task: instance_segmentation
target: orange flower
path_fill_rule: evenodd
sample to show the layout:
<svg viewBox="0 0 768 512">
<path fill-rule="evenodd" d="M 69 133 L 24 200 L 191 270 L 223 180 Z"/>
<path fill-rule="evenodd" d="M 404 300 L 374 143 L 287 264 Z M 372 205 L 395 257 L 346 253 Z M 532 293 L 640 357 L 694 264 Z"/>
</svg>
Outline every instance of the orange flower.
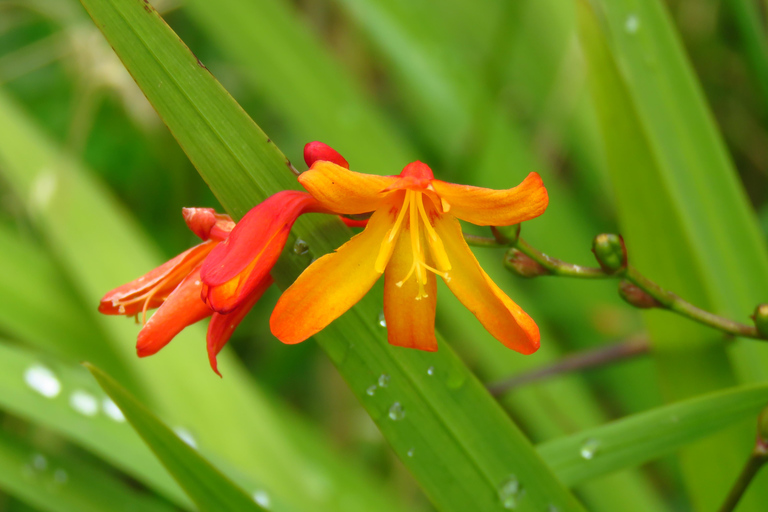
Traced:
<svg viewBox="0 0 768 512">
<path fill-rule="evenodd" d="M 298 343 L 320 331 L 363 297 L 383 273 L 385 277 L 384 294 L 384 312 L 390 344 L 432 351 L 437 350 L 434 328 L 436 300 L 436 276 L 440 276 L 455 295 L 478 319 L 491 334 L 509 348 L 525 354 L 533 353 L 539 346 L 539 331 L 533 320 L 502 292 L 482 269 L 464 240 L 458 218 L 478 225 L 493 226 L 510 225 L 534 218 L 544 212 L 548 203 L 547 193 L 538 174 L 532 172 L 519 186 L 506 190 L 494 190 L 454 184 L 434 179 L 431 169 L 419 161 L 406 166 L 399 176 L 381 176 L 356 173 L 333 161 L 317 160 L 308 171 L 299 176 L 299 181 L 322 206 L 341 215 L 353 215 L 374 211 L 365 230 L 335 251 L 322 257 L 308 267 L 280 298 L 271 317 L 272 333 L 285 343 Z"/>
<path fill-rule="evenodd" d="M 235 225 L 228 215 L 216 214 L 212 208 L 183 208 L 183 214 L 188 227 L 204 241 L 172 259 L 145 275 L 106 294 L 100 302 L 99 311 L 104 314 L 134 316 L 141 314 L 144 325 L 138 336 L 137 351 L 140 358 L 156 353 L 171 341 L 185 327 L 213 315 L 208 329 L 207 348 L 211 366 L 218 375 L 216 356 L 227 342 L 235 328 L 273 281 L 267 272 L 251 291 L 248 297 L 227 315 L 215 313 L 201 300 L 201 284 L 200 270 L 203 262 L 213 249 L 228 237 Z M 159 308 L 147 321 L 146 316 L 147 309 Z"/>
</svg>

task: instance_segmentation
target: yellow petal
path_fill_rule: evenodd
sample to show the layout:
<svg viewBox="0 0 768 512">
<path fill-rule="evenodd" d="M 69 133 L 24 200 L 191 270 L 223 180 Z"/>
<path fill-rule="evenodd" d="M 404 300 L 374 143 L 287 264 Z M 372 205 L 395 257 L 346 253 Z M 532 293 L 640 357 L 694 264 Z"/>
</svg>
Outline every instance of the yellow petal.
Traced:
<svg viewBox="0 0 768 512">
<path fill-rule="evenodd" d="M 384 198 L 389 194 L 383 190 L 397 183 L 399 177 L 371 175 L 353 172 L 331 162 L 325 161 L 316 161 L 309 170 L 301 174 L 298 179 L 302 186 L 326 208 L 337 213 L 348 215 L 369 212 L 376 210 L 383 204 Z"/>
<path fill-rule="evenodd" d="M 374 267 L 384 237 L 394 222 L 390 210 L 386 208 L 374 213 L 364 231 L 354 237 L 334 252 L 320 258 L 309 266 L 281 296 L 271 316 L 270 323 L 272 334 L 285 343 L 298 343 L 317 333 L 345 312 L 363 297 L 381 275 Z"/>
<path fill-rule="evenodd" d="M 524 354 L 531 354 L 538 349 L 540 340 L 539 331 L 534 321 L 497 286 L 482 269 L 464 240 L 458 221 L 449 214 L 445 214 L 435 221 L 434 227 L 441 238 L 452 263 L 452 268 L 448 273 L 447 285 L 454 294 L 480 321 L 487 331 L 507 347 Z"/>
<path fill-rule="evenodd" d="M 540 177 L 537 173 L 531 172 L 519 186 L 506 190 L 497 190 L 454 184 L 437 180 L 432 180 L 432 186 L 443 202 L 443 212 L 449 211 L 456 217 L 477 225 L 500 226 L 511 225 L 534 218 L 543 213 L 548 205 L 548 195 Z"/>
<path fill-rule="evenodd" d="M 428 296 L 416 299 L 420 293 L 416 273 L 402 283 L 402 287 L 396 286 L 410 271 L 413 261 L 412 244 L 409 229 L 404 229 L 395 246 L 394 251 L 385 272 L 384 312 L 388 333 L 389 344 L 435 352 L 437 348 L 434 328 L 436 300 L 436 277 L 432 272 L 426 272 L 427 282 L 423 288 Z M 425 241 L 422 235 L 422 246 Z"/>
</svg>

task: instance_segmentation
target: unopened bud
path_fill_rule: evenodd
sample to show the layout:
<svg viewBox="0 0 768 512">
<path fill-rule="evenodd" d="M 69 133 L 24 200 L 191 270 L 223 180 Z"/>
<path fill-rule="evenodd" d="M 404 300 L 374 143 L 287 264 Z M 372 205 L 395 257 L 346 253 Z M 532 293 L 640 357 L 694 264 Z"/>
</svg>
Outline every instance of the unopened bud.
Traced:
<svg viewBox="0 0 768 512">
<path fill-rule="evenodd" d="M 623 279 L 619 284 L 619 294 L 626 302 L 635 307 L 645 309 L 660 307 L 662 305 L 650 295 L 635 285 Z"/>
<path fill-rule="evenodd" d="M 307 165 L 310 167 L 317 161 L 329 161 L 347 169 L 349 169 L 349 165 L 346 159 L 335 150 L 329 146 L 319 141 L 314 141 L 305 145 L 304 150 L 304 159 Z"/>
<path fill-rule="evenodd" d="M 614 274 L 624 270 L 627 265 L 627 254 L 623 239 L 620 235 L 612 234 L 601 234 L 596 236 L 593 242 L 592 251 L 601 267 L 607 274 Z"/>
<path fill-rule="evenodd" d="M 521 228 L 521 224 L 517 224 L 509 226 L 492 226 L 491 230 L 495 239 L 499 244 L 506 245 L 514 245 L 518 241 Z"/>
<path fill-rule="evenodd" d="M 754 313 L 752 317 L 756 328 L 759 334 L 764 337 L 768 339 L 768 304 L 759 304 L 756 308 Z"/>
<path fill-rule="evenodd" d="M 505 267 L 521 277 L 530 278 L 541 276 L 549 274 L 549 271 L 537 262 L 517 249 L 513 248 L 505 253 L 504 263 Z"/>
</svg>

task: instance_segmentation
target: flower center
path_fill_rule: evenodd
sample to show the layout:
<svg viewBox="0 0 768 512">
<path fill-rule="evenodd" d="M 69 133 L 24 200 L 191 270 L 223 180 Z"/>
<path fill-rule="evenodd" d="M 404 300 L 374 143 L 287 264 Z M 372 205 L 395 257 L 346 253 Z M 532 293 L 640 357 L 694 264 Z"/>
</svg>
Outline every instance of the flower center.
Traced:
<svg viewBox="0 0 768 512">
<path fill-rule="evenodd" d="M 424 288 L 427 283 L 427 271 L 433 272 L 449 282 L 450 278 L 448 271 L 452 268 L 441 240 L 431 223 L 423 202 L 423 192 L 412 190 L 406 190 L 403 204 L 392 227 L 384 238 L 376 265 L 377 270 L 383 272 L 384 268 L 402 227 L 407 213 L 412 255 L 412 264 L 406 275 L 396 285 L 401 288 L 405 282 L 413 276 L 418 281 L 417 301 L 428 296 Z M 432 266 L 427 263 L 427 251 L 436 265 Z M 424 227 L 424 237 L 420 230 Z M 425 245 L 422 240 L 427 240 Z"/>
</svg>

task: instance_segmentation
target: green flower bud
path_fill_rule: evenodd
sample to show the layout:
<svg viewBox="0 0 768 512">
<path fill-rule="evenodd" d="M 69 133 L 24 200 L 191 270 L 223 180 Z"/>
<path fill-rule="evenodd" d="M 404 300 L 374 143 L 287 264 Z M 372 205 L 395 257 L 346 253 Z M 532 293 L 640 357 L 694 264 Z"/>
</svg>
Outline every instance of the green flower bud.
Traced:
<svg viewBox="0 0 768 512">
<path fill-rule="evenodd" d="M 504 263 L 505 267 L 520 277 L 531 278 L 549 274 L 549 271 L 538 263 L 517 249 L 513 248 L 505 253 Z"/>
<path fill-rule="evenodd" d="M 494 237 L 498 243 L 505 245 L 514 245 L 518 241 L 521 228 L 521 223 L 509 226 L 492 226 L 491 229 Z"/>
<path fill-rule="evenodd" d="M 603 270 L 609 274 L 614 274 L 623 271 L 627 265 L 627 254 L 623 239 L 620 235 L 612 234 L 601 234 L 596 236 L 593 242 L 592 251 Z"/>
<path fill-rule="evenodd" d="M 629 304 L 638 308 L 646 309 L 660 307 L 661 305 L 650 295 L 635 285 L 623 279 L 619 284 L 619 295 Z"/>
<path fill-rule="evenodd" d="M 765 338 L 768 338 L 768 304 L 759 304 L 756 308 L 754 313 L 752 317 L 757 330 L 760 335 Z"/>
</svg>

